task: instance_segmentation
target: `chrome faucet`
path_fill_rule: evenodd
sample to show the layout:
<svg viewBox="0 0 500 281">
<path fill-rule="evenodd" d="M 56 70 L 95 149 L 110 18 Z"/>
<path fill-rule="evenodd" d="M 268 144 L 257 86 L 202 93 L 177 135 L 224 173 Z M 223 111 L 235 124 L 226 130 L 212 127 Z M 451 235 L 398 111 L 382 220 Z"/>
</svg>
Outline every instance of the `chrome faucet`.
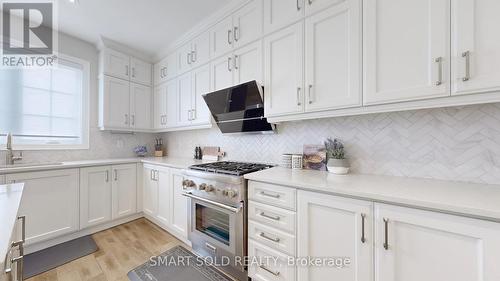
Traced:
<svg viewBox="0 0 500 281">
<path fill-rule="evenodd" d="M 12 148 L 12 134 L 10 133 L 8 133 L 7 138 L 6 151 L 7 149 L 6 160 L 6 164 L 8 165 L 12 165 L 16 162 L 14 161 L 19 161 L 23 159 L 23 155 L 21 151 L 19 155 L 20 156 L 14 156 L 14 154 Z"/>
</svg>

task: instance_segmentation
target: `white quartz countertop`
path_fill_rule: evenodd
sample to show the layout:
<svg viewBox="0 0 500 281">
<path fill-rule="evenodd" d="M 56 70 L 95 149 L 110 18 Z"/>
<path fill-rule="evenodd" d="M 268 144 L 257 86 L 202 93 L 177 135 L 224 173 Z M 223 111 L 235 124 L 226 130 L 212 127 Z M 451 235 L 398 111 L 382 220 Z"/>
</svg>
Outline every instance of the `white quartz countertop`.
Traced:
<svg viewBox="0 0 500 281">
<path fill-rule="evenodd" d="M 279 167 L 273 168 L 245 175 L 246 179 L 256 181 L 292 187 L 300 189 L 368 200 L 378 202 L 407 206 L 444 212 L 454 214 L 500 222 L 500 185 L 476 184 L 450 181 L 389 176 L 365 175 L 352 174 L 348 175 L 336 175 L 326 172 L 306 170 L 292 170 Z"/>
<path fill-rule="evenodd" d="M 22 183 L 18 183 L 16 184 L 0 185 L 0 225 L 1 223 L 0 232 L 0 268 L 4 268 L 3 264 L 5 260 L 6 255 L 10 248 L 11 238 L 12 233 L 16 224 L 18 213 L 19 208 L 22 196 L 24 184 Z"/>
<path fill-rule="evenodd" d="M 196 160 L 189 158 L 156 157 L 150 157 L 142 158 L 136 157 L 138 158 L 127 158 L 105 159 L 88 160 L 78 161 L 70 161 L 64 162 L 43 164 L 45 163 L 20 164 L 7 167 L 5 166 L 0 166 L 0 175 L 5 174 L 40 171 L 64 169 L 98 166 L 109 165 L 115 165 L 133 163 L 141 163 L 139 162 L 175 168 L 183 169 L 195 164 L 206 163 L 207 161 Z"/>
</svg>

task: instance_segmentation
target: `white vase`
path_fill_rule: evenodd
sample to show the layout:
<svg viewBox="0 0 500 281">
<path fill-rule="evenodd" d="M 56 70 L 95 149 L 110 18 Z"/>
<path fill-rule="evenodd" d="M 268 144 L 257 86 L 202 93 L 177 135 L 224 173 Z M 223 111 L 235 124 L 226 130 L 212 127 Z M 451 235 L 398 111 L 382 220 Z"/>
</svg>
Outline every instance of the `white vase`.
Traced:
<svg viewBox="0 0 500 281">
<path fill-rule="evenodd" d="M 350 166 L 348 160 L 346 159 L 335 159 L 331 158 L 328 160 L 327 167 L 328 171 L 331 173 L 339 175 L 344 175 L 349 173 Z"/>
</svg>

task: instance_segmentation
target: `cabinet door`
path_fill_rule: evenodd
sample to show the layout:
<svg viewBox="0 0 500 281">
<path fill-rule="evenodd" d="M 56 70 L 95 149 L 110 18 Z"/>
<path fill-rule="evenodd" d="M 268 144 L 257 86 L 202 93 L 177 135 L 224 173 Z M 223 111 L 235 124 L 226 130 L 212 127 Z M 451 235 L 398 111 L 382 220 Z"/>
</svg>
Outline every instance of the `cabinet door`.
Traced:
<svg viewBox="0 0 500 281">
<path fill-rule="evenodd" d="M 205 32 L 194 39 L 192 43 L 192 67 L 197 67 L 202 65 L 208 62 L 210 58 L 210 34 L 209 32 Z"/>
<path fill-rule="evenodd" d="M 188 201 L 186 197 L 182 195 L 183 193 L 183 189 L 182 182 L 184 178 L 181 170 L 171 169 L 170 176 L 170 186 L 173 192 L 172 194 L 173 198 L 172 203 L 172 223 L 171 225 L 174 231 L 176 231 L 181 237 L 186 238 L 188 237 L 187 228 L 189 215 L 188 214 Z"/>
<path fill-rule="evenodd" d="M 112 191 L 111 166 L 103 166 L 101 167 L 92 167 L 80 169 L 80 227 L 84 228 L 96 225 L 110 221 L 112 217 Z"/>
<path fill-rule="evenodd" d="M 165 123 L 165 127 L 169 128 L 178 126 L 177 118 L 179 109 L 178 108 L 178 90 L 177 79 L 169 81 L 165 84 L 166 90 L 166 108 Z"/>
<path fill-rule="evenodd" d="M 264 101 L 265 111 L 266 117 L 284 115 L 303 112 L 304 108 L 303 102 L 304 98 L 303 79 L 303 23 L 299 23 L 275 33 L 269 36 L 264 39 L 264 60 L 265 64 L 264 75 L 265 80 L 264 85 L 265 90 Z"/>
<path fill-rule="evenodd" d="M 210 92 L 210 68 L 208 64 L 196 69 L 192 73 L 192 91 L 193 95 L 192 100 L 192 125 L 211 124 L 211 115 L 209 110 L 202 96 Z"/>
<path fill-rule="evenodd" d="M 312 16 L 306 19 L 305 24 L 305 63 L 306 67 L 305 78 L 306 93 L 305 106 L 308 112 L 315 111 L 360 106 L 362 101 L 362 92 L 361 85 L 362 77 L 361 68 L 362 44 L 361 19 L 362 11 L 361 0 L 347 0 Z"/>
<path fill-rule="evenodd" d="M 228 53 L 232 50 L 234 41 L 233 34 L 233 27 L 232 18 L 233 17 L 229 16 L 216 24 L 210 31 L 210 46 L 211 58 L 217 58 Z"/>
<path fill-rule="evenodd" d="M 191 69 L 192 59 L 192 47 L 191 42 L 189 42 L 184 45 L 177 50 L 177 59 L 178 71 L 179 73 L 183 73 L 190 70 Z"/>
<path fill-rule="evenodd" d="M 408 1 L 386 0 L 375 0 L 364 2 L 364 104 L 377 104 L 449 96 L 450 92 L 449 74 L 450 58 L 450 41 L 449 37 L 450 9 L 449 0 L 414 0 Z"/>
<path fill-rule="evenodd" d="M 234 53 L 234 58 L 233 56 L 234 63 L 233 67 L 234 69 L 234 83 L 237 84 L 243 83 L 255 80 L 262 85 L 263 80 L 263 76 L 262 41 L 259 41 L 237 50 Z"/>
<path fill-rule="evenodd" d="M 162 84 L 156 87 L 154 93 L 154 128 L 157 129 L 165 128 L 166 124 L 167 108 L 167 87 L 168 83 L 166 84 Z"/>
<path fill-rule="evenodd" d="M 78 169 L 63 170 L 27 173 L 14 174 L 6 176 L 6 183 L 17 182 L 22 182 L 25 184 L 21 203 L 19 211 L 19 216 L 26 216 L 26 244 L 31 244 L 43 241 L 74 232 L 79 231 L 79 194 Z"/>
<path fill-rule="evenodd" d="M 150 216 L 156 216 L 158 208 L 158 190 L 157 171 L 151 166 L 144 165 L 143 172 L 143 182 L 144 180 L 143 189 L 143 212 Z"/>
<path fill-rule="evenodd" d="M 483 92 L 497 91 L 500 90 L 500 38 L 497 30 L 500 25 L 500 17 L 497 15 L 500 10 L 500 1 L 490 0 L 452 0 L 452 31 L 453 42 L 452 47 L 452 69 L 453 85 L 452 94 L 456 95 Z"/>
<path fill-rule="evenodd" d="M 372 224 L 373 218 L 372 214 L 373 206 L 371 202 L 356 200 L 304 191 L 298 191 L 298 197 L 297 214 L 299 222 L 297 232 L 298 249 L 297 256 L 302 257 L 344 257 L 349 258 L 350 262 L 345 268 L 339 268 L 328 266 L 310 266 L 298 267 L 298 281 L 307 281 L 338 280 L 367 281 L 372 280 L 373 272 L 373 251 Z"/>
<path fill-rule="evenodd" d="M 226 57 L 222 57 L 211 62 L 211 87 L 212 91 L 216 91 L 233 86 L 233 59 L 231 55 Z"/>
<path fill-rule="evenodd" d="M 102 92 L 103 98 L 102 113 L 104 117 L 104 127 L 119 128 L 129 128 L 130 114 L 130 101 L 129 94 L 130 82 L 120 79 L 108 76 L 103 76 L 104 81 L 103 94 Z"/>
<path fill-rule="evenodd" d="M 158 85 L 163 82 L 166 81 L 166 72 L 168 65 L 167 60 L 165 57 L 163 60 L 155 64 L 154 65 L 153 69 L 154 77 L 154 84 L 155 86 Z"/>
<path fill-rule="evenodd" d="M 500 224 L 431 212 L 380 204 L 375 204 L 375 280 L 394 281 L 404 280 L 408 281 L 427 280 L 431 281 L 446 280 L 465 281 L 496 280 L 500 279 L 500 268 L 497 263 L 500 258 Z"/>
<path fill-rule="evenodd" d="M 191 73 L 186 73 L 178 78 L 178 99 L 177 124 L 180 126 L 186 126 L 190 124 L 191 118 L 191 114 L 192 106 L 191 108 L 192 88 L 192 82 Z"/>
<path fill-rule="evenodd" d="M 263 32 L 262 23 L 262 18 L 263 14 L 262 7 L 262 0 L 253 0 L 243 7 L 236 11 L 233 15 L 233 31 L 234 47 L 237 48 L 245 45 L 261 37 Z"/>
<path fill-rule="evenodd" d="M 299 20 L 303 17 L 304 13 L 304 0 L 264 0 L 264 29 L 265 33 L 269 33 L 287 25 L 291 24 Z"/>
<path fill-rule="evenodd" d="M 137 164 L 125 164 L 121 165 L 112 166 L 113 177 L 112 186 L 112 218 L 116 219 L 134 214 L 137 212 Z"/>
<path fill-rule="evenodd" d="M 140 84 L 130 83 L 130 119 L 130 127 L 138 129 L 151 129 L 151 88 Z"/>
<path fill-rule="evenodd" d="M 161 167 L 158 171 L 158 211 L 156 217 L 162 224 L 166 226 L 170 226 L 171 222 L 172 210 L 172 188 L 170 180 L 170 175 L 169 170 Z"/>
<path fill-rule="evenodd" d="M 106 49 L 102 51 L 102 63 L 103 70 L 102 68 L 104 74 L 123 79 L 128 80 L 130 77 L 130 57 L 127 55 L 111 49 Z"/>
<path fill-rule="evenodd" d="M 149 86 L 151 85 L 152 73 L 152 68 L 151 64 L 143 61 L 136 58 L 131 58 L 131 64 L 130 62 L 131 68 L 131 72 L 130 76 L 131 76 L 130 80 L 133 82 L 138 83 Z"/>
</svg>

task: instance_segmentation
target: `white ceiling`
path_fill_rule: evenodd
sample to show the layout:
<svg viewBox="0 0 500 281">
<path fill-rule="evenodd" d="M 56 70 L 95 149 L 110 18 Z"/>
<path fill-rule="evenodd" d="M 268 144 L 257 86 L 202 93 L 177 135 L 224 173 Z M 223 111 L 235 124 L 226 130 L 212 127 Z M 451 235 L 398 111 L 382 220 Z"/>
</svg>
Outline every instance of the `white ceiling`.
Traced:
<svg viewBox="0 0 500 281">
<path fill-rule="evenodd" d="M 112 40 L 142 52 L 148 56 L 154 56 L 160 53 L 185 32 L 232 0 L 77 0 L 75 5 L 68 0 L 58 0 L 60 13 L 58 15 L 59 30 L 63 32 L 93 43 L 98 44 L 101 35 Z"/>
</svg>

